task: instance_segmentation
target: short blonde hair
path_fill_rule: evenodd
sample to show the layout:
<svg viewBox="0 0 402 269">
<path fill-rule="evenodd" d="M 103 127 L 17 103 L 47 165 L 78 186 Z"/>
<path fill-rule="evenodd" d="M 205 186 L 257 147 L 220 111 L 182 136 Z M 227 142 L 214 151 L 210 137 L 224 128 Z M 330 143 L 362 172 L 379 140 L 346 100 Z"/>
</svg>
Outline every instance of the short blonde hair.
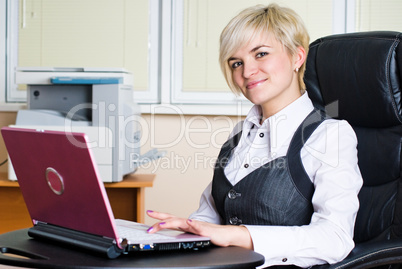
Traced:
<svg viewBox="0 0 402 269">
<path fill-rule="evenodd" d="M 306 58 L 308 53 L 309 43 L 309 35 L 305 26 L 299 15 L 291 9 L 285 7 L 281 7 L 276 4 L 271 4 L 267 6 L 259 5 L 248 8 L 242 11 L 229 22 L 222 32 L 220 38 L 220 55 L 219 59 L 222 71 L 231 90 L 236 94 L 240 94 L 241 90 L 233 81 L 232 71 L 228 61 L 239 49 L 245 45 L 256 36 L 265 33 L 273 34 L 276 40 L 282 44 L 288 51 L 291 56 L 297 55 L 298 47 L 303 47 L 306 52 Z M 306 63 L 305 61 L 298 71 L 298 81 L 301 92 L 305 90 L 305 85 L 303 80 Z"/>
</svg>

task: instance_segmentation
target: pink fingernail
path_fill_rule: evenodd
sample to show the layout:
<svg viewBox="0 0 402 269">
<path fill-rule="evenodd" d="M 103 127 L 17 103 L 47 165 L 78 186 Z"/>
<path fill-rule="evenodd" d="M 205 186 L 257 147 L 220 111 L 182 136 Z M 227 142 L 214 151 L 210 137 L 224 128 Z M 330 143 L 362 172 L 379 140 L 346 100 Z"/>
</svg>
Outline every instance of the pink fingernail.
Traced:
<svg viewBox="0 0 402 269">
<path fill-rule="evenodd" d="M 187 220 L 190 222 L 192 222 L 192 220 L 190 219 Z"/>
<path fill-rule="evenodd" d="M 164 222 L 160 222 L 162 223 L 159 223 L 159 225 L 163 225 L 167 223 Z"/>
<path fill-rule="evenodd" d="M 148 213 L 152 213 L 154 211 L 150 210 L 147 210 Z"/>
<path fill-rule="evenodd" d="M 146 231 L 148 232 L 150 232 L 155 228 L 151 227 Z"/>
</svg>

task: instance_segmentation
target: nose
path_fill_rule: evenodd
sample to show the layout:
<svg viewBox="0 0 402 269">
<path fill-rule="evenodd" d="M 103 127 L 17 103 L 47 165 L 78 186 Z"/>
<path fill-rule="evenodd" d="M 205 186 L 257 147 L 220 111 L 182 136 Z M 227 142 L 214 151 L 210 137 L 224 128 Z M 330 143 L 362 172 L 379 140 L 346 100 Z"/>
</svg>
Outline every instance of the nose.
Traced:
<svg viewBox="0 0 402 269">
<path fill-rule="evenodd" d="M 252 62 L 253 61 L 243 62 L 243 77 L 246 78 L 250 78 L 254 75 L 258 73 L 258 71 L 257 64 Z"/>
</svg>

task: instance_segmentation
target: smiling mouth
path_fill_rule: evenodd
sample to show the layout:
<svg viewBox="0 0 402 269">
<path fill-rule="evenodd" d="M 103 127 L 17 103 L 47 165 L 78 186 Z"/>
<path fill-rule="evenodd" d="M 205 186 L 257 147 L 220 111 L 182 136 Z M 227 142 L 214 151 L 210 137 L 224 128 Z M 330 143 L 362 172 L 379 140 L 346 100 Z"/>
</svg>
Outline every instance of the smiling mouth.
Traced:
<svg viewBox="0 0 402 269">
<path fill-rule="evenodd" d="M 268 79 L 261 79 L 263 80 L 254 81 L 247 84 L 246 87 L 247 89 L 251 89 L 256 87 L 265 82 Z"/>
</svg>

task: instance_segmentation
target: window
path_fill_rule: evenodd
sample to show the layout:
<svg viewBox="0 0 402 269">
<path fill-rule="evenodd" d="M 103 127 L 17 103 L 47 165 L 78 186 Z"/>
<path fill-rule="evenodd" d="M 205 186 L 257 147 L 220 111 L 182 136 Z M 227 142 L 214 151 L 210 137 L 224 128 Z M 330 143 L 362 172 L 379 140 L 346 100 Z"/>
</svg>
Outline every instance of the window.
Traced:
<svg viewBox="0 0 402 269">
<path fill-rule="evenodd" d="M 218 46 L 220 32 L 229 20 L 245 7 L 260 3 L 265 5 L 268 1 L 258 0 L 118 0 L 114 1 L 104 0 L 0 0 L 0 36 L 7 36 L 6 43 L 0 44 L 1 55 L 0 82 L 7 90 L 0 88 L 0 93 L 7 93 L 7 97 L 0 96 L 0 101 L 21 102 L 25 101 L 25 92 L 21 85 L 15 85 L 13 79 L 15 66 L 110 67 L 122 67 L 132 72 L 134 76 L 134 94 L 137 101 L 143 104 L 159 104 L 160 111 L 172 112 L 172 106 L 189 105 L 196 109 L 196 113 L 222 113 L 230 104 L 238 113 L 239 107 L 249 103 L 243 98 L 234 96 L 228 88 L 221 72 L 218 61 Z M 304 19 L 312 41 L 319 37 L 336 33 L 375 30 L 393 30 L 402 31 L 402 21 L 398 18 L 402 10 L 402 2 L 398 0 L 276 0 L 278 4 L 292 8 Z M 217 104 L 215 112 L 205 111 L 205 104 Z"/>
<path fill-rule="evenodd" d="M 244 8 L 258 4 L 266 5 L 268 1 L 258 0 L 243 1 L 225 0 L 178 0 L 173 2 L 172 9 L 174 13 L 172 24 L 173 59 L 174 63 L 172 82 L 173 91 L 171 102 L 176 103 L 194 103 L 196 99 L 198 103 L 231 103 L 241 101 L 245 98 L 235 98 L 228 87 L 221 72 L 218 60 L 218 52 L 219 37 L 222 30 L 232 17 Z M 276 2 L 280 4 L 294 9 L 303 19 L 313 40 L 319 37 L 331 34 L 333 25 L 332 12 L 333 0 L 289 0 Z M 343 1 L 335 1 L 339 3 Z"/>
<path fill-rule="evenodd" d="M 390 30 L 397 31 L 402 31 L 402 21 L 400 18 L 402 11 L 402 1 L 398 0 L 373 0 L 369 1 L 365 0 L 356 0 L 356 15 L 355 22 L 356 26 L 355 30 L 358 31 Z"/>
<path fill-rule="evenodd" d="M 113 1 L 103 0 L 73 0 L 63 1 L 41 0 L 6 0 L 8 11 L 8 23 L 9 29 L 8 53 L 9 79 L 7 101 L 24 101 L 26 97 L 25 85 L 16 85 L 11 79 L 16 66 L 21 67 L 68 67 L 123 68 L 134 74 L 135 97 L 145 102 L 158 102 L 158 45 L 159 1 L 138 0 L 134 1 L 126 0 L 117 0 Z M 155 14 L 151 19 L 149 14 Z"/>
</svg>

